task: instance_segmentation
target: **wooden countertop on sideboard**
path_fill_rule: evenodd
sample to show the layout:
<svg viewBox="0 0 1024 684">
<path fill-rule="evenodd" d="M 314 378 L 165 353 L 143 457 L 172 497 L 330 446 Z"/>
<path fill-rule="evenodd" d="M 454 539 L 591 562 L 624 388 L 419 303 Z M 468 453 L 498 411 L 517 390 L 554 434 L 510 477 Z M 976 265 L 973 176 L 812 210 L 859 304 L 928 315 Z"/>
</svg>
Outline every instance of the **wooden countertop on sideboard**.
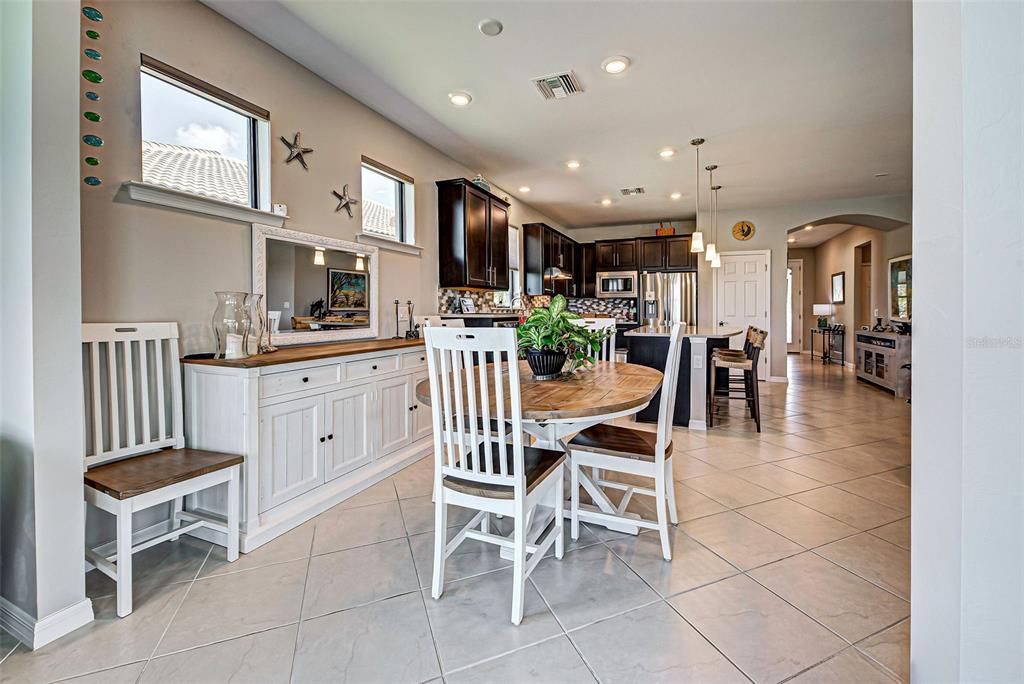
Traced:
<svg viewBox="0 0 1024 684">
<path fill-rule="evenodd" d="M 425 342 L 421 339 L 408 340 L 404 339 L 379 339 L 374 340 L 321 344 L 301 345 L 281 347 L 275 352 L 253 355 L 239 359 L 183 358 L 182 363 L 216 366 L 234 368 L 255 368 L 315 360 L 334 357 L 347 356 L 417 347 L 422 347 Z"/>
</svg>

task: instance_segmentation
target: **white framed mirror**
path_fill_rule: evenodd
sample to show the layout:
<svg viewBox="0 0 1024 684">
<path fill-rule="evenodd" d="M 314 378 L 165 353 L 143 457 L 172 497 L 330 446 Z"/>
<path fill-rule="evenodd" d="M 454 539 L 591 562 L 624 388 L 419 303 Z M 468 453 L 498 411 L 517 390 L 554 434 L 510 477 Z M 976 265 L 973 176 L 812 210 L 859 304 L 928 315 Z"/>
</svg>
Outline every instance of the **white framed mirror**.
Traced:
<svg viewBox="0 0 1024 684">
<path fill-rule="evenodd" d="M 253 224 L 252 239 L 253 269 L 253 293 L 263 294 L 274 345 L 286 345 L 374 338 L 378 336 L 379 302 L 378 247 L 260 224 Z"/>
</svg>

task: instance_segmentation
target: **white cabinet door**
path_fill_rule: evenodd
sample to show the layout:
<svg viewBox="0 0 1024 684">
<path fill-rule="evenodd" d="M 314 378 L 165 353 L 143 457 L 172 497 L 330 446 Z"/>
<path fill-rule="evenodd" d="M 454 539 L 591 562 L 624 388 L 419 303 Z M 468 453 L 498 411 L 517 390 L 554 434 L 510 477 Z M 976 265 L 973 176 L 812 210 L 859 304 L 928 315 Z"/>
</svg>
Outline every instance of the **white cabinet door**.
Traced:
<svg viewBox="0 0 1024 684">
<path fill-rule="evenodd" d="M 414 375 L 412 380 L 413 388 L 413 401 L 416 408 L 413 410 L 414 418 L 414 426 L 413 441 L 432 435 L 432 415 L 430 406 L 417 400 L 415 394 L 415 389 L 418 384 L 428 379 L 428 372 L 422 372 Z"/>
<path fill-rule="evenodd" d="M 412 378 L 408 375 L 377 382 L 377 390 L 379 409 L 378 413 L 380 426 L 380 447 L 377 455 L 385 455 L 410 443 L 412 439 L 414 404 Z"/>
<path fill-rule="evenodd" d="M 270 509 L 320 485 L 324 482 L 324 399 L 322 395 L 299 399 L 260 408 L 260 446 L 259 450 L 260 512 Z"/>
<path fill-rule="evenodd" d="M 326 455 L 326 480 L 330 480 L 369 463 L 373 455 L 373 432 L 371 428 L 373 383 L 366 383 L 329 393 L 325 396 L 327 448 Z"/>
</svg>

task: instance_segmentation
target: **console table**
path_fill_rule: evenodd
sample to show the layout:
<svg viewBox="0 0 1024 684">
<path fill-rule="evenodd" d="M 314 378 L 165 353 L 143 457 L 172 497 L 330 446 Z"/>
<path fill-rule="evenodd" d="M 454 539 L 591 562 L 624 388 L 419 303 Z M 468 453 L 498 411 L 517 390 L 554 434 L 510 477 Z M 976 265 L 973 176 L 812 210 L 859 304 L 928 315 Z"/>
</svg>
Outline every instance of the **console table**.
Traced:
<svg viewBox="0 0 1024 684">
<path fill-rule="evenodd" d="M 820 335 L 822 338 L 822 344 L 821 359 L 823 364 L 836 363 L 845 366 L 845 330 L 841 329 L 827 328 L 819 328 L 815 327 L 810 329 L 811 335 L 811 348 L 810 353 L 813 361 L 814 355 L 814 343 L 815 335 Z M 840 355 L 839 359 L 832 358 L 836 354 Z"/>
</svg>

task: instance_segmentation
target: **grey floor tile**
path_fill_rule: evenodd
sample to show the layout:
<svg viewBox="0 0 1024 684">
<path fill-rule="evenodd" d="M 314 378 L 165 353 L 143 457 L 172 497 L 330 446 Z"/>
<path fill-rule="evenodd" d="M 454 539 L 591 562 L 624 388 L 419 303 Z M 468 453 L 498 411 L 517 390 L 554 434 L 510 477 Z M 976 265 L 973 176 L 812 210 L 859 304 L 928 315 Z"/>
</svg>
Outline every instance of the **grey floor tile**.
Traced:
<svg viewBox="0 0 1024 684">
<path fill-rule="evenodd" d="M 730 508 L 736 508 L 780 497 L 778 494 L 753 483 L 740 478 L 731 473 L 717 473 L 687 480 L 685 485 Z"/>
<path fill-rule="evenodd" d="M 603 544 L 582 549 L 566 555 L 561 561 L 551 558 L 545 559 L 530 576 L 563 627 L 569 630 L 658 599 L 658 595 Z"/>
<path fill-rule="evenodd" d="M 699 492 L 688 487 L 685 482 L 674 482 L 678 520 L 684 522 L 728 510 L 725 506 Z"/>
<path fill-rule="evenodd" d="M 161 543 L 133 555 L 133 587 L 138 591 L 178 582 L 188 582 L 195 578 L 214 545 L 208 542 L 184 534 L 178 541 Z M 86 595 L 93 599 L 116 594 L 116 583 L 97 569 L 86 573 Z"/>
<path fill-rule="evenodd" d="M 290 674 L 298 625 L 290 625 L 154 659 L 147 666 L 138 684 L 196 682 L 287 682 Z"/>
<path fill-rule="evenodd" d="M 135 684 L 147 663 L 144 661 L 130 664 L 76 677 L 69 679 L 61 680 L 63 684 Z M 6 678 L 0 675 L 0 681 L 7 682 Z"/>
<path fill-rule="evenodd" d="M 117 618 L 115 597 L 93 600 L 95 620 L 73 632 L 35 651 L 29 651 L 23 645 L 4 661 L 0 673 L 4 682 L 48 682 L 148 659 L 188 590 L 188 584 L 175 584 L 139 592 L 134 595 L 133 613 L 124 618 Z"/>
<path fill-rule="evenodd" d="M 880 477 L 867 477 L 835 485 L 844 490 L 909 514 L 911 501 L 911 491 L 909 487 Z"/>
<path fill-rule="evenodd" d="M 313 554 L 316 555 L 404 537 L 406 533 L 399 504 L 395 501 L 364 506 L 350 509 L 334 508 L 327 511 L 316 518 L 316 531 L 313 544 Z"/>
<path fill-rule="evenodd" d="M 804 553 L 752 571 L 750 576 L 793 605 L 852 643 L 860 640 L 910 615 L 910 603 L 812 553 Z"/>
<path fill-rule="evenodd" d="M 758 465 L 732 471 L 733 475 L 763 487 L 780 495 L 786 495 L 821 487 L 822 483 L 818 481 L 771 463 L 766 463 Z"/>
<path fill-rule="evenodd" d="M 733 511 L 729 511 L 695 520 L 679 525 L 684 532 L 736 567 L 745 570 L 769 563 L 804 550 L 801 546 Z"/>
<path fill-rule="evenodd" d="M 427 496 L 431 495 L 433 491 L 433 456 L 431 455 L 420 460 L 391 477 L 399 499 Z"/>
<path fill-rule="evenodd" d="M 298 620 L 308 560 L 301 560 L 267 566 L 244 572 L 198 580 L 191 585 L 189 592 L 167 630 L 157 650 L 160 655 L 285 625 Z"/>
<path fill-rule="evenodd" d="M 686 619 L 755 682 L 778 682 L 819 662 L 846 647 L 845 642 L 746 576 L 736 576 L 673 598 L 669 601 Z"/>
<path fill-rule="evenodd" d="M 419 586 L 408 540 L 402 538 L 313 557 L 310 561 L 303 603 L 302 618 L 309 618 L 417 590 Z"/>
<path fill-rule="evenodd" d="M 662 554 L 660 536 L 656 531 L 646 532 L 636 537 L 631 537 L 607 543 L 608 547 L 648 584 L 665 598 L 738 573 L 737 569 L 677 529 L 671 528 L 672 561 L 665 561 Z"/>
<path fill-rule="evenodd" d="M 857 529 L 794 501 L 782 498 L 739 509 L 741 514 L 807 548 L 815 547 L 858 533 Z"/>
<path fill-rule="evenodd" d="M 682 682 L 724 682 L 740 684 L 747 682 L 746 678 L 701 635 L 665 603 L 659 602 L 591 625 L 572 633 L 572 638 L 601 681 L 606 684 L 641 682 L 674 684 Z"/>
<path fill-rule="evenodd" d="M 499 546 L 470 539 L 466 539 L 447 557 L 445 565 L 445 581 L 448 582 L 473 576 L 510 566 L 512 561 L 501 558 Z M 410 536 L 413 556 L 420 587 L 427 587 L 431 585 L 433 573 L 433 548 L 434 536 L 433 532 Z M 448 541 L 458 533 L 458 528 L 448 528 Z"/>
<path fill-rule="evenodd" d="M 301 624 L 293 668 L 293 682 L 339 682 L 395 684 L 421 682 L 440 675 L 437 657 L 421 597 L 414 593 L 305 621 Z"/>
<path fill-rule="evenodd" d="M 559 636 L 469 668 L 446 675 L 447 684 L 508 684 L 512 683 L 555 684 L 594 684 L 596 681 L 585 663 L 566 636 Z"/>
<path fill-rule="evenodd" d="M 512 569 L 504 569 L 469 579 L 446 583 L 442 597 L 436 600 L 431 598 L 429 589 L 424 589 L 423 593 L 442 665 L 446 672 L 480 662 L 551 637 L 561 632 L 559 625 L 529 580 L 526 585 L 523 621 L 518 627 L 511 623 L 512 583 Z"/>
<path fill-rule="evenodd" d="M 901 681 L 906 682 L 910 680 L 910 620 L 908 619 L 884 631 L 869 638 L 858 644 L 858 648 L 874 660 L 882 664 L 898 677 Z"/>
<path fill-rule="evenodd" d="M 905 549 L 910 550 L 911 546 L 911 517 L 907 518 L 870 530 L 870 534 L 874 535 L 900 547 Z"/>
<path fill-rule="evenodd" d="M 870 529 L 902 518 L 906 515 L 899 511 L 837 488 L 834 485 L 792 495 L 788 498 L 861 530 Z"/>
<path fill-rule="evenodd" d="M 886 541 L 865 533 L 829 544 L 818 548 L 815 552 L 854 573 L 908 600 L 910 596 L 910 552 Z"/>
<path fill-rule="evenodd" d="M 384 503 L 397 500 L 397 495 L 393 478 L 389 477 L 373 485 L 340 503 L 338 507 L 345 508 L 351 508 L 380 503 Z"/>
<path fill-rule="evenodd" d="M 892 684 L 895 680 L 875 664 L 854 649 L 850 648 L 790 680 L 788 684 Z"/>
<path fill-rule="evenodd" d="M 404 521 L 406 531 L 409 535 L 425 533 L 433 530 L 435 525 L 435 504 L 429 496 L 407 498 L 400 500 L 401 513 Z M 447 513 L 447 527 L 453 527 L 465 525 L 476 515 L 477 511 L 457 506 L 449 505 Z"/>
<path fill-rule="evenodd" d="M 226 548 L 214 544 L 213 551 L 200 572 L 200 578 L 243 571 L 276 563 L 293 561 L 308 558 L 310 554 L 316 523 L 311 520 L 285 533 L 248 553 L 240 554 L 236 562 L 228 563 L 226 559 Z"/>
</svg>

